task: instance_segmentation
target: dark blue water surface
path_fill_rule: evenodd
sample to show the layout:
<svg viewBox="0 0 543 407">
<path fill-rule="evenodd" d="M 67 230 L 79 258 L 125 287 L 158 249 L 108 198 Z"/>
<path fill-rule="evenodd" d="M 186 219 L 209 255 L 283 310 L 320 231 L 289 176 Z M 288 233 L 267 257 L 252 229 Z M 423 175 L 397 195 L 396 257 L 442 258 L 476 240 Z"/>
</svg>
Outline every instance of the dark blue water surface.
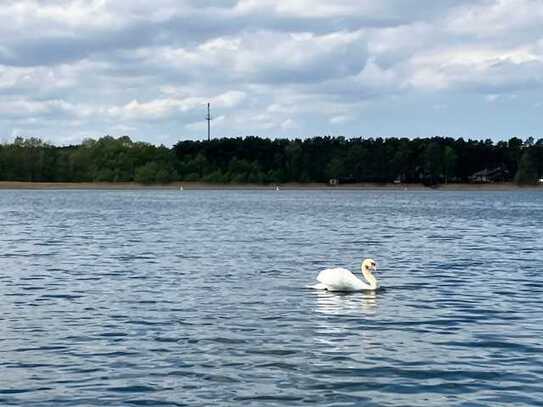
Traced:
<svg viewBox="0 0 543 407">
<path fill-rule="evenodd" d="M 543 193 L 539 192 L 335 191 L 0 191 L 0 406 L 232 406 L 294 406 L 312 404 L 324 406 L 543 406 Z M 321 269 L 337 265 L 357 270 L 363 257 L 376 258 L 383 291 L 375 294 L 333 294 L 305 290 Z"/>
</svg>

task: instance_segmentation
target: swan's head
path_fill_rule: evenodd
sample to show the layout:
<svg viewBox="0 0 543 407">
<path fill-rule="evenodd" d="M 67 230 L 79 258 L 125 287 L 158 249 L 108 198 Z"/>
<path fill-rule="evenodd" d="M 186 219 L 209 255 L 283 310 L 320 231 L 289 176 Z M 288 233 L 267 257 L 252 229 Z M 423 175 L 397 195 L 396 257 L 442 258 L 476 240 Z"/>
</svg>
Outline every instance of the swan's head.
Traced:
<svg viewBox="0 0 543 407">
<path fill-rule="evenodd" d="M 368 272 L 376 271 L 376 262 L 372 259 L 365 259 L 362 264 L 361 269 L 362 267 L 362 271 L 370 271 Z"/>
</svg>

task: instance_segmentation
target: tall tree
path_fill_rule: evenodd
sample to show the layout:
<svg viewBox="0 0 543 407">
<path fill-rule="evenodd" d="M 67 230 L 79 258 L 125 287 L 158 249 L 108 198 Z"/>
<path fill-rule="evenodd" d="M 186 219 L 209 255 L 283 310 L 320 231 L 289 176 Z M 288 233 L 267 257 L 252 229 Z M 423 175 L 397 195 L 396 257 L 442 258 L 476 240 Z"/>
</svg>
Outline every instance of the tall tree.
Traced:
<svg viewBox="0 0 543 407">
<path fill-rule="evenodd" d="M 517 172 L 515 176 L 515 182 L 520 185 L 526 185 L 533 184 L 537 183 L 538 178 L 537 169 L 535 162 L 533 158 L 531 148 L 526 148 L 523 153 L 519 164 Z"/>
<path fill-rule="evenodd" d="M 457 157 L 456 153 L 451 146 L 445 146 L 443 156 L 443 171 L 446 184 L 449 180 L 450 176 L 454 173 Z"/>
<path fill-rule="evenodd" d="M 432 140 L 427 146 L 425 150 L 424 157 L 424 164 L 425 172 L 431 184 L 437 183 L 440 176 L 442 172 L 442 156 L 441 149 L 440 145 L 436 142 Z"/>
</svg>

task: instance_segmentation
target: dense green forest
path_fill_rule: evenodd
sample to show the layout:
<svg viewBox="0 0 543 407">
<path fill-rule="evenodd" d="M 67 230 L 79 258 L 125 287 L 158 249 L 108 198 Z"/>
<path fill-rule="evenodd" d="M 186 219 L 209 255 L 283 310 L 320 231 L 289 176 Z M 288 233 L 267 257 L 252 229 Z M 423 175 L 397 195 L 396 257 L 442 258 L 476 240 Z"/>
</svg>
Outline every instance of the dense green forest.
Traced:
<svg viewBox="0 0 543 407">
<path fill-rule="evenodd" d="M 0 181 L 95 182 L 115 182 L 166 183 L 174 181 L 199 181 L 217 183 L 253 183 L 326 182 L 336 178 L 340 183 L 357 182 L 421 182 L 428 184 L 477 181 L 472 175 L 484 169 L 493 170 L 491 177 L 493 181 L 515 181 L 521 184 L 531 184 L 543 177 L 543 140 L 512 138 L 508 141 L 497 142 L 446 138 L 368 138 L 318 137 L 301 140 L 277 139 L 273 140 L 254 137 L 216 139 L 209 141 L 181 141 L 171 148 L 133 141 L 127 136 L 117 138 L 106 136 L 97 140 L 87 139 L 81 145 L 55 146 L 34 138 L 16 138 L 12 143 L 0 144 Z"/>
</svg>

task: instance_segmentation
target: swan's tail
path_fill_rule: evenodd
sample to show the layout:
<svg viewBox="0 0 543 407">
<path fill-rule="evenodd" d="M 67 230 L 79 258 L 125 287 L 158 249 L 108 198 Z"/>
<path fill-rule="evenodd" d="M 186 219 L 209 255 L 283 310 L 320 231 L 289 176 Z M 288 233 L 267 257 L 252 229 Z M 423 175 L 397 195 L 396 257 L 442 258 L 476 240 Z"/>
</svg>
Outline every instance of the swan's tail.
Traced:
<svg viewBox="0 0 543 407">
<path fill-rule="evenodd" d="M 306 286 L 306 288 L 314 289 L 319 290 L 326 290 L 328 287 L 325 285 L 321 283 L 317 283 L 317 284 Z"/>
</svg>

